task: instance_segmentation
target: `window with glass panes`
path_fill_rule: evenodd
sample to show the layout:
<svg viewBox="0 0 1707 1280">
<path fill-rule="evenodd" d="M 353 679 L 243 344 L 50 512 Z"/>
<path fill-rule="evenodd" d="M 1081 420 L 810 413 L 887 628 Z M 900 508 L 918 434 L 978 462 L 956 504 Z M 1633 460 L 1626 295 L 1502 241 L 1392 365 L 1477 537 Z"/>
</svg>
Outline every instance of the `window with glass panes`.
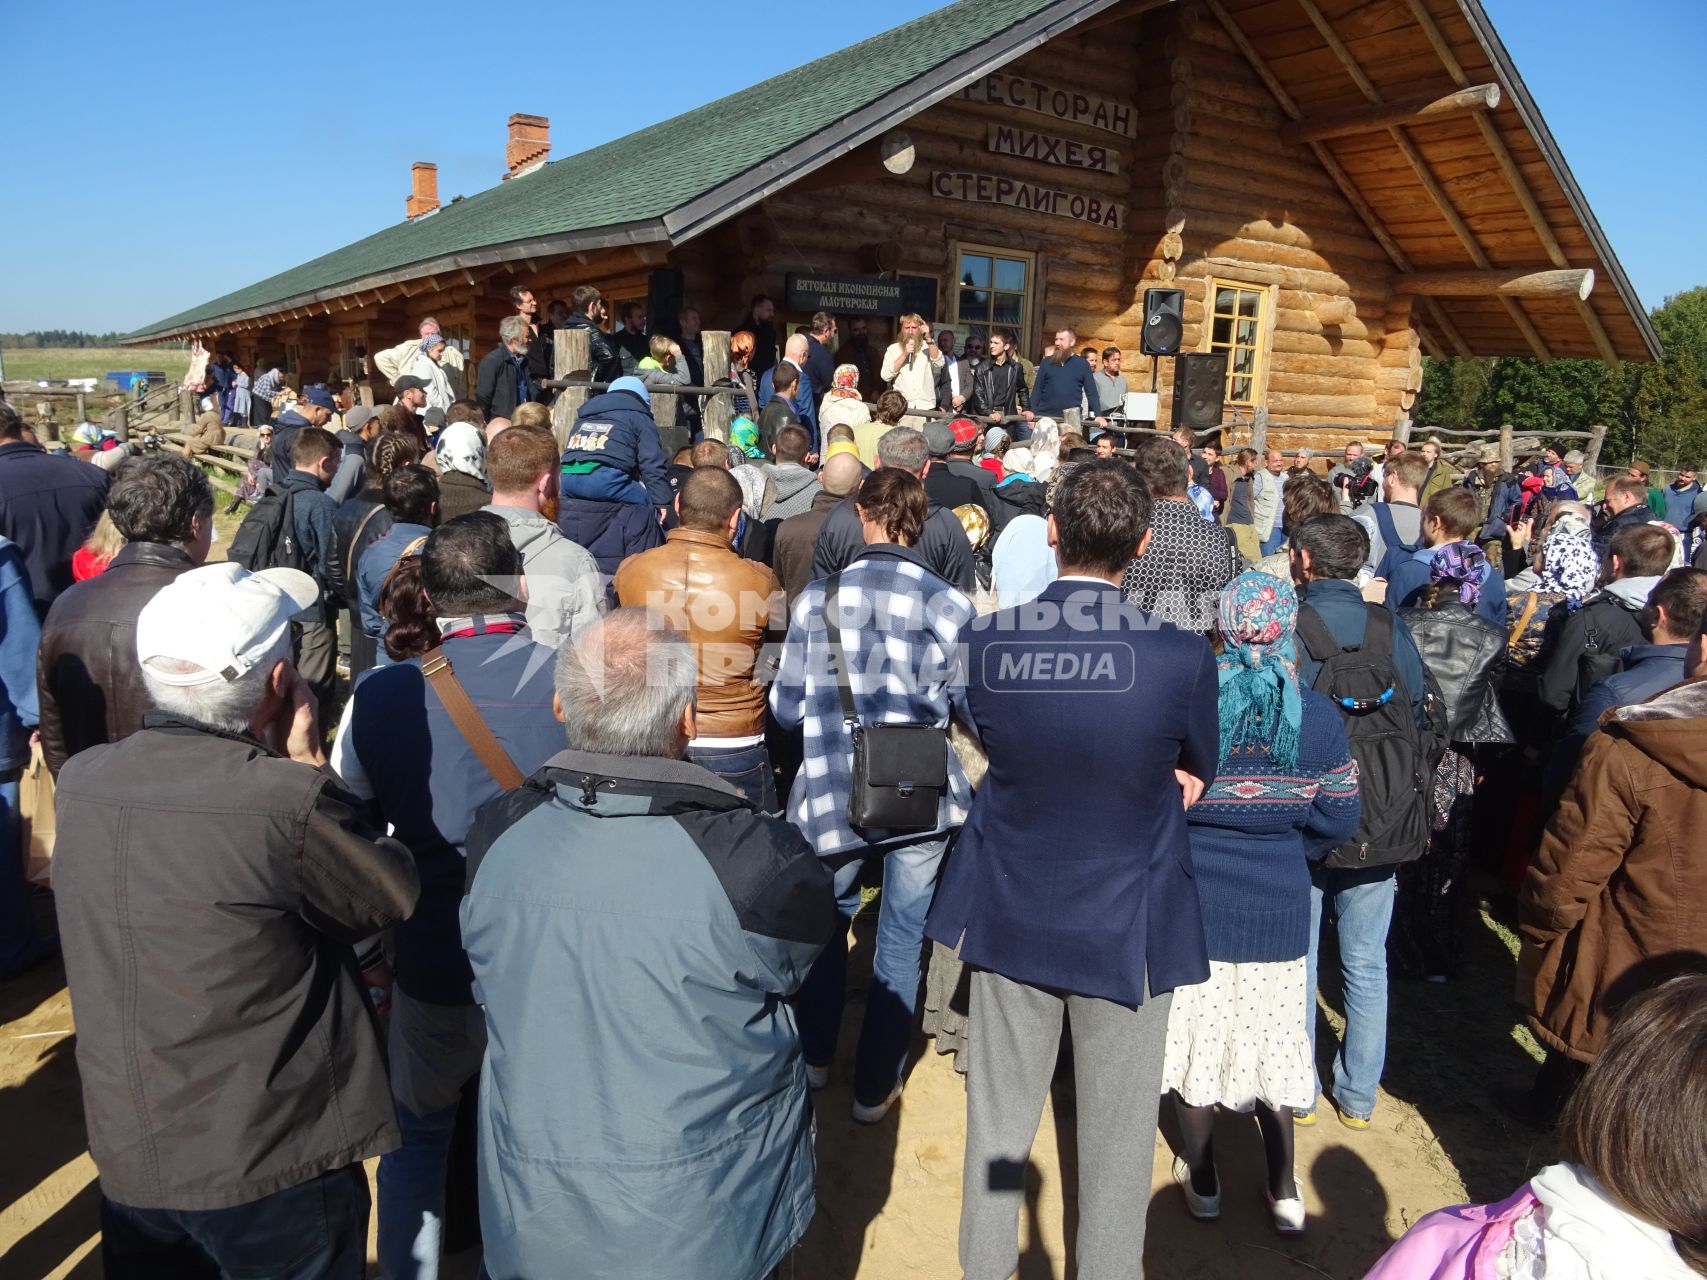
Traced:
<svg viewBox="0 0 1707 1280">
<path fill-rule="evenodd" d="M 1254 405 L 1259 391 L 1263 344 L 1262 338 L 1264 290 L 1226 281 L 1216 280 L 1210 282 L 1213 306 L 1209 349 L 1227 351 L 1226 402 L 1238 405 Z"/>
<path fill-rule="evenodd" d="M 992 329 L 1003 328 L 1011 330 L 1018 336 L 1023 351 L 1028 343 L 1026 331 L 1034 260 L 1030 254 L 1006 253 L 974 246 L 964 246 L 958 253 L 956 333 L 962 344 L 969 336 L 987 340 Z"/>
</svg>

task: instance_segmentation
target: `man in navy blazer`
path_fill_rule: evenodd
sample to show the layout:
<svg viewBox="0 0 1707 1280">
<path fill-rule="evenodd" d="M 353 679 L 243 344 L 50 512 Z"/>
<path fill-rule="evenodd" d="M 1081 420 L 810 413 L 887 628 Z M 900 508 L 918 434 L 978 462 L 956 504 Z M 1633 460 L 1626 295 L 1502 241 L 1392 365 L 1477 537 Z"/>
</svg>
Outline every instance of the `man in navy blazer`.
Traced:
<svg viewBox="0 0 1707 1280">
<path fill-rule="evenodd" d="M 1017 1225 L 1028 1159 L 1055 1065 L 1064 1015 L 1072 1021 L 1078 1110 L 1079 1192 L 1078 1264 L 1081 1275 L 1139 1280 L 1154 1133 L 1171 989 L 1205 981 L 1209 971 L 1183 811 L 1212 779 L 1218 756 L 1218 672 L 1207 642 L 1122 602 L 1121 575 L 1149 541 L 1150 494 L 1131 468 L 1116 459 L 1075 465 L 1058 485 L 1047 527 L 1061 575 L 1036 601 L 980 618 L 968 638 L 966 709 L 989 757 L 989 768 L 944 874 L 926 929 L 972 967 L 967 1132 L 959 1258 L 967 1280 L 1007 1280 L 1018 1265 Z"/>
</svg>

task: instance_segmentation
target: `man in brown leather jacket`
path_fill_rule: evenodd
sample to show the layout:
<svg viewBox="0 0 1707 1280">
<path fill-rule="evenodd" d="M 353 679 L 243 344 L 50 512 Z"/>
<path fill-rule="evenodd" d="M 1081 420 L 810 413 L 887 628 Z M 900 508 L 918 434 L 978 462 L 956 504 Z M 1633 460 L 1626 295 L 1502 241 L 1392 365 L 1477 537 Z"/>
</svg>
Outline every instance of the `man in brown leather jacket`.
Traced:
<svg viewBox="0 0 1707 1280">
<path fill-rule="evenodd" d="M 115 476 L 108 498 L 109 512 L 127 542 L 102 574 L 73 586 L 56 599 L 44 622 L 37 671 L 42 746 L 46 764 L 55 777 L 69 757 L 91 746 L 117 741 L 137 731 L 151 706 L 136 659 L 135 621 L 142 608 L 161 588 L 207 558 L 213 534 L 213 492 L 201 468 L 181 457 L 156 456 L 130 460 Z"/>
<path fill-rule="evenodd" d="M 688 745 L 687 758 L 730 782 L 742 795 L 767 813 L 777 810 L 774 778 L 764 736 L 767 672 L 759 669 L 759 654 L 767 638 L 779 639 L 785 623 L 781 585 L 768 567 L 739 556 L 731 547 L 741 517 L 742 491 L 725 469 L 698 468 L 684 481 L 675 501 L 681 526 L 668 532 L 665 545 L 629 557 L 620 566 L 612 584 L 621 606 L 646 606 L 684 631 L 693 643 L 698 665 L 696 688 L 697 735 Z"/>
</svg>

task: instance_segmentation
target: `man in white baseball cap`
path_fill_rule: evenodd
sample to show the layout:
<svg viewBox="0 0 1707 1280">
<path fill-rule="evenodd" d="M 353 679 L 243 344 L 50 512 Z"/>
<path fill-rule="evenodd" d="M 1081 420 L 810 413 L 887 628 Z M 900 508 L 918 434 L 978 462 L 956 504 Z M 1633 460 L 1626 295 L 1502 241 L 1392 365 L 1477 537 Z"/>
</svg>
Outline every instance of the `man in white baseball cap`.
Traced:
<svg viewBox="0 0 1707 1280">
<path fill-rule="evenodd" d="M 66 973 L 78 1026 L 77 1052 L 91 1142 L 102 1191 L 102 1251 L 107 1274 L 249 1274 L 356 1279 L 364 1274 L 370 1199 L 361 1161 L 397 1147 L 398 1132 L 369 993 L 387 985 L 377 934 L 412 913 L 420 882 L 408 850 L 362 825 L 360 804 L 325 766 L 314 697 L 290 662 L 290 620 L 320 598 L 312 577 L 284 567 L 253 573 L 223 561 L 187 571 L 154 595 L 137 619 L 137 655 L 152 704 L 139 732 L 72 756 L 59 776 L 55 887 Z M 279 1269 L 286 1241 L 293 1263 Z"/>
</svg>

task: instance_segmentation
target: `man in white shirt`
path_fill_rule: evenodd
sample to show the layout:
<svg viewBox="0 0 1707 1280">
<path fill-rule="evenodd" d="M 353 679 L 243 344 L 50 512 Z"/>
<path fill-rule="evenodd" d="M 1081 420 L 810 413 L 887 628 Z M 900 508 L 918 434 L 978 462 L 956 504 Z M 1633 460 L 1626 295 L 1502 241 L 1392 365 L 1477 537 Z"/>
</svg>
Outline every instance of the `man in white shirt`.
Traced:
<svg viewBox="0 0 1707 1280">
<path fill-rule="evenodd" d="M 945 364 L 944 356 L 929 336 L 927 323 L 915 312 L 901 317 L 901 338 L 888 347 L 880 368 L 880 377 L 906 398 L 911 411 L 927 411 L 937 408 L 936 377 Z M 911 418 L 908 425 L 918 425 L 921 419 Z"/>
</svg>

